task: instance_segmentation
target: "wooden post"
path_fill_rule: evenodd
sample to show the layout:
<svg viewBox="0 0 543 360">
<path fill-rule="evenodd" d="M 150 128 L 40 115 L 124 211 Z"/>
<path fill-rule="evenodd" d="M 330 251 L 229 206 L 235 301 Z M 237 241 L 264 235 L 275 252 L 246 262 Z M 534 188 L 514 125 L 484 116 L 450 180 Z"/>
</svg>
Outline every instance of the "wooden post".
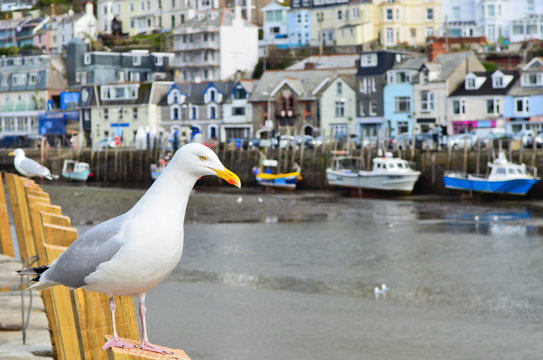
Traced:
<svg viewBox="0 0 543 360">
<path fill-rule="evenodd" d="M 476 147 L 477 145 L 476 160 L 476 174 L 480 174 L 480 146 L 481 148 L 480 138 L 477 138 Z"/>
<path fill-rule="evenodd" d="M 285 156 L 283 170 L 286 173 L 288 173 L 290 168 L 289 169 L 288 163 L 289 159 L 290 143 L 291 128 L 289 125 L 287 128 L 286 140 L 285 151 Z"/>
<path fill-rule="evenodd" d="M 413 123 L 412 130 L 411 148 L 411 152 L 410 161 L 412 161 L 413 163 L 415 156 L 416 136 L 415 131 L 415 127 Z"/>
<path fill-rule="evenodd" d="M 536 139 L 537 135 L 536 125 L 533 125 L 532 129 L 533 133 L 533 137 L 532 154 L 531 165 L 534 169 L 536 165 L 536 151 L 537 143 Z"/>
<path fill-rule="evenodd" d="M 463 164 L 463 173 L 466 174 L 467 174 L 468 157 L 468 153 L 467 138 L 464 139 Z"/>
<path fill-rule="evenodd" d="M 520 142 L 519 153 L 519 164 L 522 164 L 523 162 L 523 154 L 524 144 L 521 138 Z"/>
<path fill-rule="evenodd" d="M 436 176 L 436 152 L 432 152 L 431 156 L 432 168 L 431 166 L 432 172 L 431 174 L 432 184 L 435 184 Z"/>
<path fill-rule="evenodd" d="M 302 139 L 300 147 L 300 168 L 304 169 L 303 168 L 304 162 L 304 158 L 305 140 L 305 133 L 304 135 L 302 131 Z M 315 146 L 314 144 L 313 146 Z"/>
<path fill-rule="evenodd" d="M 365 164 L 364 149 L 365 131 L 361 131 L 361 139 L 360 158 L 360 165 L 361 169 L 365 169 Z"/>
<path fill-rule="evenodd" d="M 138 348 L 133 349 L 117 348 L 117 347 L 106 350 L 108 360 L 134 360 L 138 359 L 145 360 L 160 360 L 167 359 L 190 360 L 189 356 L 182 350 L 178 349 L 174 349 L 163 347 L 167 350 L 173 352 L 173 355 L 164 355 L 147 351 L 141 350 Z M 122 339 L 132 343 L 137 346 L 139 343 L 132 340 Z M 104 338 L 108 340 L 112 337 L 108 335 Z"/>
<path fill-rule="evenodd" d="M 104 154 L 105 159 L 104 160 L 104 182 L 107 183 L 108 181 L 108 159 L 109 150 L 107 146 L 106 146 Z"/>
<path fill-rule="evenodd" d="M 0 253 L 11 257 L 15 257 L 13 246 L 10 230 L 8 211 L 3 182 L 2 173 L 0 173 Z"/>
<path fill-rule="evenodd" d="M 373 128 L 370 128 L 369 131 L 369 142 L 367 158 L 367 163 L 366 165 L 368 170 L 372 169 L 371 168 L 372 162 L 371 160 L 372 158 L 372 154 L 373 136 Z"/>
</svg>

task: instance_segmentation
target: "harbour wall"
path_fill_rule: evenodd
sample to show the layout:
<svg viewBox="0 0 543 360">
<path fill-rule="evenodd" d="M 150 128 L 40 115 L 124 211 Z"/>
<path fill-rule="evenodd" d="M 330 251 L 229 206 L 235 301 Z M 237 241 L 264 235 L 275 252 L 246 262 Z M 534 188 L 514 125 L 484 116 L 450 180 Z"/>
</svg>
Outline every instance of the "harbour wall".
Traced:
<svg viewBox="0 0 543 360">
<path fill-rule="evenodd" d="M 117 148 L 94 151 L 90 149 L 76 150 L 60 148 L 47 150 L 42 152 L 38 149 L 25 149 L 26 156 L 39 161 L 43 158 L 44 164 L 55 174 L 61 175 L 64 159 L 72 159 L 89 163 L 92 174 L 87 183 L 91 184 L 126 187 L 147 187 L 152 183 L 150 165 L 157 162 L 160 156 L 158 150 L 138 150 Z M 447 194 L 451 192 L 444 188 L 442 177 L 445 172 L 451 170 L 483 174 L 487 172 L 487 163 L 492 161 L 498 154 L 498 149 L 487 148 L 478 150 L 453 150 L 449 149 L 404 151 L 397 149 L 392 151 L 394 155 L 413 162 L 413 167 L 422 173 L 414 189 L 415 194 Z M 328 189 L 325 172 L 336 152 L 337 145 L 331 144 L 315 148 L 295 149 L 267 149 L 264 156 L 278 160 L 280 171 L 290 171 L 293 163 L 301 165 L 303 179 L 298 185 L 298 189 L 313 190 Z M 238 174 L 244 186 L 257 186 L 251 169 L 258 165 L 262 152 L 258 149 L 238 149 L 226 146 L 216 146 L 215 150 L 226 167 Z M 514 150 L 509 149 L 505 151 L 506 157 L 516 163 L 526 163 L 528 167 L 535 167 L 543 172 L 543 149 L 520 149 Z M 359 158 L 363 168 L 370 169 L 371 159 L 378 154 L 375 149 L 353 149 L 349 149 L 349 154 Z M 8 156 L 9 150 L 0 150 L 0 170 L 14 172 L 13 158 Z M 528 194 L 528 198 L 543 198 L 543 182 L 539 182 Z M 221 185 L 222 180 L 212 177 L 205 177 L 200 181 L 200 185 L 209 186 Z"/>
</svg>

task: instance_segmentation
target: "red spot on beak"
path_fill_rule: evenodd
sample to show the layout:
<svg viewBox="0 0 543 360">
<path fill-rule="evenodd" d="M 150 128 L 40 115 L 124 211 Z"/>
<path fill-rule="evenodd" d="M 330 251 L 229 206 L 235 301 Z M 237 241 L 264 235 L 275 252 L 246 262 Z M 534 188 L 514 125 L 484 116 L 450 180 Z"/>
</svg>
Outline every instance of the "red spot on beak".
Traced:
<svg viewBox="0 0 543 360">
<path fill-rule="evenodd" d="M 235 180 L 231 179 L 230 180 L 229 178 L 228 183 L 232 185 L 236 185 L 236 184 Z"/>
</svg>

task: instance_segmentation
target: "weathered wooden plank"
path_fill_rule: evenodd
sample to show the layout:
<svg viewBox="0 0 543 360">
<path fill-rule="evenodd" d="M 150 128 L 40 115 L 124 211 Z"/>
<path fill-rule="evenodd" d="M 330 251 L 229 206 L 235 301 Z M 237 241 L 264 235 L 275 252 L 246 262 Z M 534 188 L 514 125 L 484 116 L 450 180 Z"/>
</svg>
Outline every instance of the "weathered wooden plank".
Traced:
<svg viewBox="0 0 543 360">
<path fill-rule="evenodd" d="M 13 246 L 10 230 L 8 210 L 3 181 L 2 173 L 0 173 L 0 253 L 8 256 L 15 257 Z"/>
<path fill-rule="evenodd" d="M 113 348 L 107 349 L 107 360 L 134 360 L 138 359 L 147 360 L 163 360 L 168 359 L 191 360 L 188 356 L 183 350 L 164 347 L 167 350 L 173 352 L 173 355 L 165 355 L 136 348 L 134 349 L 118 348 Z M 135 345 L 139 345 L 138 341 L 127 339 L 122 339 Z M 106 336 L 106 340 L 108 340 L 112 337 L 110 335 Z"/>
</svg>

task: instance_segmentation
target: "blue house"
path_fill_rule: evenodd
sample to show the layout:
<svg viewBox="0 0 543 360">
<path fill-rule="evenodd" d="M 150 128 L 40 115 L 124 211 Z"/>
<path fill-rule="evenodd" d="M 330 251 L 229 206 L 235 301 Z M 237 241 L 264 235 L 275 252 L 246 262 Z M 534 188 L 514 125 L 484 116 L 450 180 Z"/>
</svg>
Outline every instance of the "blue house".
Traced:
<svg viewBox="0 0 543 360">
<path fill-rule="evenodd" d="M 304 9 L 292 9 L 288 12 L 287 17 L 288 41 L 288 47 L 293 48 L 307 46 L 310 44 L 311 38 L 311 13 L 309 9 Z"/>
<path fill-rule="evenodd" d="M 504 99 L 504 117 L 506 120 L 506 130 L 514 132 L 531 129 L 535 126 L 540 130 L 543 128 L 543 58 L 539 57 L 535 57 L 527 64 L 521 68 L 520 80 L 507 94 Z"/>
<path fill-rule="evenodd" d="M 411 133 L 413 128 L 413 111 L 414 107 L 413 100 L 413 83 L 418 79 L 418 72 L 426 59 L 423 55 L 419 57 L 407 58 L 386 72 L 386 83 L 383 94 L 384 100 L 384 117 L 386 126 L 389 130 L 389 136 L 394 137 L 401 133 L 406 132 Z"/>
</svg>

